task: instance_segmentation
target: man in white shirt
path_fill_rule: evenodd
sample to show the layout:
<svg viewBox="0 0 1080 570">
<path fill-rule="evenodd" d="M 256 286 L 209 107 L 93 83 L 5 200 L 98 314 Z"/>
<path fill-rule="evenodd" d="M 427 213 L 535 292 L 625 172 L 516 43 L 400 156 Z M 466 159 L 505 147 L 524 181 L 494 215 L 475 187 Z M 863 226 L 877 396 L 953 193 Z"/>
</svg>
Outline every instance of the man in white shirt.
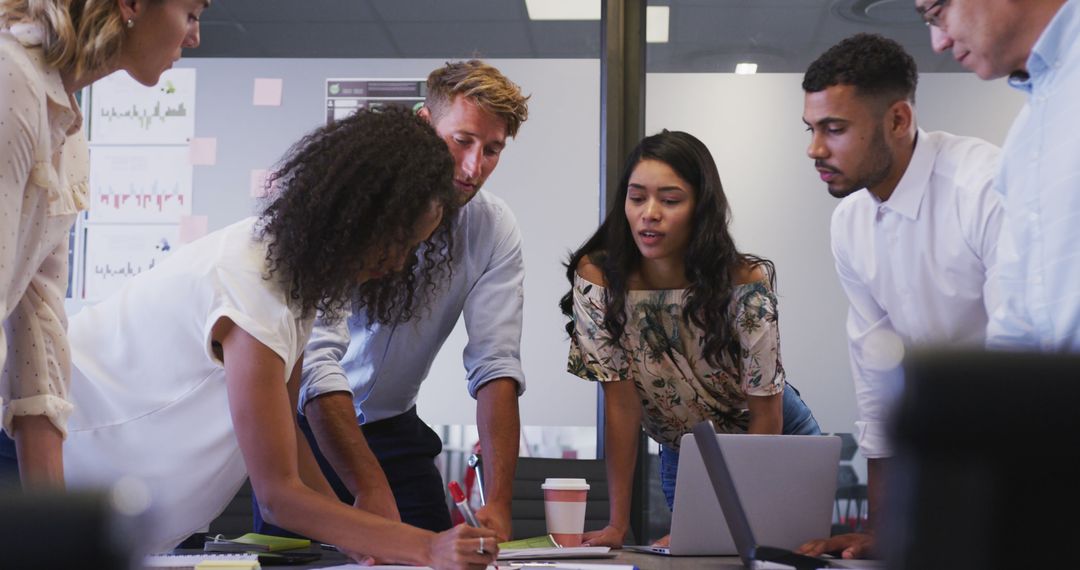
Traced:
<svg viewBox="0 0 1080 570">
<path fill-rule="evenodd" d="M 843 199 L 832 216 L 831 240 L 838 276 L 850 303 L 847 329 L 858 411 L 855 438 L 868 461 L 869 531 L 808 542 L 801 549 L 804 553 L 841 552 L 846 559 L 872 556 L 874 519 L 879 519 L 880 496 L 891 450 L 884 432 L 885 420 L 904 382 L 899 364 L 905 347 L 916 345 L 982 345 L 989 311 L 998 300 L 988 280 L 995 265 L 997 238 L 1003 215 L 998 198 L 991 188 L 1000 150 L 983 140 L 918 129 L 914 107 L 917 73 L 914 61 L 898 43 L 878 35 L 857 34 L 832 47 L 809 66 L 803 81 L 805 96 L 803 120 L 812 136 L 807 152 L 832 196 Z"/>
<path fill-rule="evenodd" d="M 1010 86 L 1026 93 L 1027 103 L 1013 124 L 1003 149 L 1002 168 L 995 185 L 1003 197 L 1006 219 L 1001 232 L 1001 260 L 997 277 L 1003 300 L 989 321 L 987 343 L 989 347 L 1050 352 L 1080 352 L 1080 233 L 1080 137 L 1075 124 L 1080 108 L 1080 0 L 1003 1 L 915 0 L 916 9 L 931 28 L 931 41 L 936 52 L 951 50 L 955 59 L 985 80 L 1008 76 Z"/>
<path fill-rule="evenodd" d="M 434 359 L 459 318 L 463 315 L 469 338 L 463 357 L 469 393 L 477 400 L 477 422 L 484 459 L 486 506 L 475 512 L 479 522 L 507 540 L 511 534 L 510 505 L 511 487 L 517 459 L 520 425 L 517 397 L 526 389 L 520 361 L 524 269 L 520 236 L 513 214 L 501 199 L 479 189 L 495 168 L 507 141 L 527 118 L 527 97 L 496 68 L 474 60 L 448 64 L 430 73 L 425 106 L 420 112 L 446 142 L 455 160 L 454 182 L 463 204 L 452 227 L 452 278 L 429 299 L 410 322 L 393 326 L 368 321 L 363 310 L 334 326 L 317 321 L 305 354 L 300 401 L 301 421 L 324 472 L 340 497 L 358 507 L 429 530 L 442 531 L 452 526 L 441 477 L 433 461 L 443 448 L 440 438 L 416 415 L 415 399 Z M 256 531 L 278 532 L 260 520 L 256 509 Z"/>
</svg>

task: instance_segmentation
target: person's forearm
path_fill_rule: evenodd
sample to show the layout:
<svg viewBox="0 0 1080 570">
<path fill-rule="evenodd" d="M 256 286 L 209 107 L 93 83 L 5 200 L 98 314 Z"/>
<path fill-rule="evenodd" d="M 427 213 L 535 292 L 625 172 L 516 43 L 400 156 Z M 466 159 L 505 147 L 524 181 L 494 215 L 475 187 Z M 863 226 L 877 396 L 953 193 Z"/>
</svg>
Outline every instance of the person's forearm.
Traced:
<svg viewBox="0 0 1080 570">
<path fill-rule="evenodd" d="M 379 492 L 391 493 L 389 483 L 377 459 L 368 445 L 358 424 L 351 394 L 347 392 L 332 392 L 308 401 L 304 409 L 305 414 L 318 443 L 320 452 L 325 456 L 339 477 L 354 496 L 361 496 L 366 493 Z"/>
<path fill-rule="evenodd" d="M 609 524 L 625 532 L 629 526 L 631 495 L 640 434 L 641 409 L 637 396 L 636 388 L 630 380 L 604 385 L 605 427 L 605 459 L 610 501 Z"/>
<path fill-rule="evenodd" d="M 35 416 L 17 416 L 13 418 L 13 434 L 22 485 L 24 489 L 39 488 L 64 489 L 64 478 L 62 454 L 63 436 L 47 416 L 37 415 Z"/>
<path fill-rule="evenodd" d="M 867 484 L 868 516 L 867 527 L 870 532 L 875 531 L 877 521 L 882 520 L 882 514 L 883 496 L 887 474 L 887 467 L 889 460 L 885 458 L 869 458 L 867 462 Z"/>
<path fill-rule="evenodd" d="M 511 502 L 512 486 L 519 452 L 520 422 L 517 387 L 517 382 L 509 378 L 500 378 L 487 383 L 477 392 L 477 422 L 483 458 L 484 490 L 486 504 L 503 504 L 508 510 Z"/>
<path fill-rule="evenodd" d="M 434 533 L 380 517 L 362 510 L 352 508 L 336 500 L 320 494 L 295 478 L 288 481 L 263 484 L 253 480 L 262 513 L 269 522 L 305 536 L 324 542 L 389 561 L 419 565 L 430 565 L 430 547 Z"/>
<path fill-rule="evenodd" d="M 748 399 L 750 418 L 747 430 L 749 434 L 780 434 L 783 429 L 783 409 L 782 404 L 783 392 L 772 396 L 762 397 L 752 397 Z"/>
</svg>

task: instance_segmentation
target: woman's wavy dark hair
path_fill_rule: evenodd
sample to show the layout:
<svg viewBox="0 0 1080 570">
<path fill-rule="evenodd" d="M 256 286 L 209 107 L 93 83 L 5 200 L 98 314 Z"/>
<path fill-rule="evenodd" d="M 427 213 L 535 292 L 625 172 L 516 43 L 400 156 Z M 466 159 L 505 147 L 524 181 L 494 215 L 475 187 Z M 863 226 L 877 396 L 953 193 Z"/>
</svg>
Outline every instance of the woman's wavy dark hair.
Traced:
<svg viewBox="0 0 1080 570">
<path fill-rule="evenodd" d="M 771 286 L 774 280 L 774 270 L 771 262 L 763 258 L 739 252 L 729 231 L 730 209 L 715 162 L 705 145 L 695 137 L 685 132 L 664 130 L 660 133 L 644 138 L 630 154 L 618 186 L 614 189 L 616 198 L 602 225 L 582 246 L 570 255 L 565 271 L 572 288 L 560 301 L 561 312 L 573 318 L 573 284 L 578 265 L 586 257 L 601 269 L 606 282 L 604 327 L 616 342 L 621 342 L 626 324 L 625 307 L 629 275 L 640 266 L 641 256 L 624 211 L 630 178 L 638 163 L 644 160 L 657 160 L 668 165 L 693 188 L 696 201 L 692 220 L 691 237 L 685 256 L 686 279 L 689 283 L 683 317 L 705 331 L 703 354 L 711 366 L 720 366 L 724 353 L 736 338 L 735 324 L 728 317 L 728 307 L 732 299 L 737 271 L 744 266 L 764 266 Z M 572 335 L 574 323 L 570 321 L 565 328 Z"/>
<path fill-rule="evenodd" d="M 266 185 L 273 190 L 260 218 L 260 236 L 267 241 L 268 279 L 276 275 L 286 284 L 289 297 L 300 306 L 305 317 L 318 310 L 329 321 L 340 318 L 345 308 L 367 312 L 370 322 L 403 322 L 413 317 L 418 300 L 437 289 L 441 278 L 450 271 L 452 245 L 449 227 L 457 209 L 455 191 L 452 183 L 453 161 L 445 143 L 428 123 L 405 108 L 388 107 L 362 111 L 311 132 L 293 146 Z M 404 270 L 380 278 L 357 283 L 361 270 L 385 261 L 389 251 L 409 243 L 414 237 L 418 221 L 435 206 L 442 206 L 443 219 L 431 237 L 409 256 Z"/>
</svg>

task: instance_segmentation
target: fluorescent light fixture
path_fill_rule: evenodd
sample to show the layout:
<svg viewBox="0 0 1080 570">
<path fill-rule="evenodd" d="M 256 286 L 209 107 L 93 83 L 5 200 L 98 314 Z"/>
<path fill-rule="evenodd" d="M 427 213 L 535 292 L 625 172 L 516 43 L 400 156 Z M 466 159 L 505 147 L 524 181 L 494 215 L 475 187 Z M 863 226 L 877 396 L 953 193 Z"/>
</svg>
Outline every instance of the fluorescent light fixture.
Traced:
<svg viewBox="0 0 1080 570">
<path fill-rule="evenodd" d="M 755 63 L 743 62 L 737 64 L 735 68 L 735 74 L 744 75 L 752 75 L 757 73 L 758 65 Z"/>
<path fill-rule="evenodd" d="M 647 43 L 668 43 L 669 39 L 669 26 L 670 6 L 646 6 L 646 39 Z"/>
<path fill-rule="evenodd" d="M 524 0 L 530 20 L 601 20 L 601 0 Z"/>
</svg>

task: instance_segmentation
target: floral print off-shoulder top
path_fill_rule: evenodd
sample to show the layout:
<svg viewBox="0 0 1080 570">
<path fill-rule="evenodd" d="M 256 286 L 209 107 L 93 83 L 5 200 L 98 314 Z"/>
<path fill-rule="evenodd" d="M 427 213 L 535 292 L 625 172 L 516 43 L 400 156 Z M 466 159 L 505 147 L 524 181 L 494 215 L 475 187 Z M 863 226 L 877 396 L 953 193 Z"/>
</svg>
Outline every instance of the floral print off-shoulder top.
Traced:
<svg viewBox="0 0 1080 570">
<path fill-rule="evenodd" d="M 764 280 L 735 286 L 728 314 L 736 326 L 738 346 L 726 351 L 720 368 L 711 366 L 703 356 L 704 332 L 682 317 L 686 290 L 641 290 L 628 292 L 626 328 L 621 342 L 615 342 L 603 327 L 605 288 L 576 276 L 573 288 L 573 330 L 567 370 L 584 379 L 603 382 L 634 381 L 643 406 L 643 427 L 648 435 L 661 444 L 677 449 L 680 437 L 702 420 L 711 419 L 719 432 L 746 433 L 749 420 L 747 396 L 770 396 L 784 391 L 785 376 L 780 354 L 776 296 Z"/>
</svg>

